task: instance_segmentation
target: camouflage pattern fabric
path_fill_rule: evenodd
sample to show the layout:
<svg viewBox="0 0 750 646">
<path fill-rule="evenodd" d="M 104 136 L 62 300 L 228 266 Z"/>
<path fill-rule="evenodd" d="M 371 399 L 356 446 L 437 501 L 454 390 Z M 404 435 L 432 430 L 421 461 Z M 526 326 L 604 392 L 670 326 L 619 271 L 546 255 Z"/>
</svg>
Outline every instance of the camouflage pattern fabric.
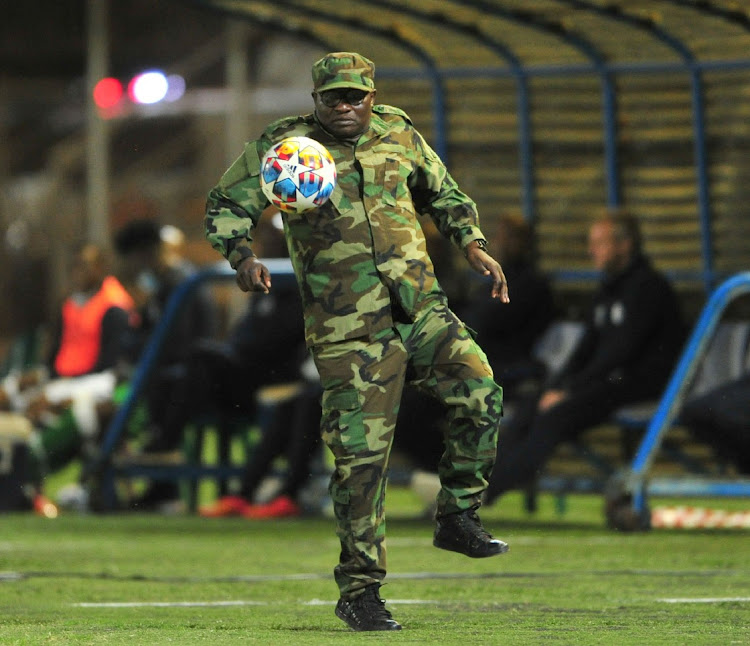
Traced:
<svg viewBox="0 0 750 646">
<path fill-rule="evenodd" d="M 355 141 L 339 141 L 321 129 L 313 115 L 286 118 L 270 125 L 258 140 L 249 143 L 209 195 L 205 223 L 206 237 L 233 267 L 251 253 L 253 229 L 269 204 L 260 187 L 259 169 L 266 150 L 287 136 L 302 135 L 325 144 L 337 164 L 338 182 L 329 201 L 320 208 L 300 214 L 282 213 L 286 240 L 302 298 L 306 341 L 316 362 L 324 389 L 321 432 L 337 461 L 331 486 L 342 556 L 334 573 L 343 598 L 355 596 L 367 585 L 385 578 L 384 498 L 391 443 L 408 361 L 415 369 L 417 385 L 426 389 L 447 405 L 450 428 L 439 469 L 443 487 L 437 502 L 441 513 L 464 510 L 478 503 L 494 461 L 498 428 L 502 410 L 502 390 L 494 381 L 486 358 L 466 328 L 449 309 L 428 254 L 420 217 L 431 216 L 440 232 L 460 248 L 482 236 L 474 202 L 460 191 L 447 169 L 401 110 L 387 106 L 374 106 L 369 128 Z"/>
<path fill-rule="evenodd" d="M 351 52 L 337 52 L 326 55 L 312 65 L 313 88 L 318 92 L 341 88 L 355 88 L 370 92 L 375 89 L 374 80 L 375 67 L 373 62 L 359 54 Z"/>
<path fill-rule="evenodd" d="M 209 194 L 205 225 L 208 241 L 235 266 L 251 252 L 252 231 L 268 203 L 260 188 L 260 162 L 271 145 L 288 136 L 301 135 L 315 139 L 327 147 L 337 163 L 338 183 L 328 203 L 317 209 L 300 214 L 282 214 L 289 251 L 301 292 L 305 318 L 305 333 L 308 346 L 372 335 L 393 326 L 391 299 L 396 301 L 412 321 L 428 305 L 446 298 L 437 282 L 418 214 L 431 215 L 441 233 L 461 248 L 482 237 L 475 205 L 457 186 L 443 164 L 400 109 L 374 105 L 370 128 L 355 143 L 338 141 L 321 129 L 312 115 L 290 118 L 273 123 L 258 140 L 247 144 L 244 151 Z"/>
<path fill-rule="evenodd" d="M 367 585 L 384 580 L 386 569 L 385 521 L 384 509 L 387 468 L 408 360 L 416 375 L 411 381 L 440 400 L 447 408 L 449 425 L 445 442 L 446 450 L 438 466 L 442 487 L 438 497 L 438 514 L 445 514 L 465 510 L 479 503 L 495 459 L 498 428 L 502 411 L 502 390 L 494 381 L 486 357 L 462 322 L 444 305 L 431 308 L 414 323 L 396 323 L 395 328 L 383 331 L 373 339 L 359 339 L 313 348 L 313 355 L 324 386 L 322 429 L 323 438 L 334 454 L 336 470 L 329 486 L 342 553 L 334 574 L 343 597 L 353 597 Z"/>
</svg>

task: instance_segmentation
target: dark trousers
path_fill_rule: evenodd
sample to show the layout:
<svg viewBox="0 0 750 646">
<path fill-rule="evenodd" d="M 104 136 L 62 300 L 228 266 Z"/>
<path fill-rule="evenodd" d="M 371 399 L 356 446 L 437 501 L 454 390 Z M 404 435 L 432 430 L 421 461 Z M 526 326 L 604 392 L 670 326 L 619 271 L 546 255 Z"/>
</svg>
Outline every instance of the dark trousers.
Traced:
<svg viewBox="0 0 750 646">
<path fill-rule="evenodd" d="M 313 354 L 323 387 L 321 428 L 323 438 L 335 457 L 335 469 L 329 489 L 333 503 L 337 534 L 341 545 L 340 560 L 334 571 L 342 598 L 351 599 L 367 586 L 382 581 L 386 575 L 385 512 L 386 481 L 395 428 L 408 365 L 412 371 L 412 383 L 438 399 L 446 409 L 447 427 L 444 452 L 437 466 L 442 486 L 437 499 L 438 513 L 446 514 L 467 510 L 480 502 L 496 452 L 497 429 L 502 409 L 502 391 L 494 381 L 486 357 L 462 322 L 446 307 L 441 304 L 433 307 L 412 323 L 400 323 L 369 338 L 353 339 L 315 346 Z"/>
<path fill-rule="evenodd" d="M 158 433 L 148 448 L 152 451 L 175 450 L 181 446 L 185 426 L 190 422 L 205 415 L 220 411 L 250 415 L 254 409 L 254 394 L 268 376 L 264 371 L 256 367 L 243 365 L 227 345 L 216 341 L 202 340 L 193 347 L 180 371 L 167 375 L 158 373 L 150 385 L 148 396 L 151 420 Z"/>
<path fill-rule="evenodd" d="M 287 459 L 287 471 L 279 495 L 285 495 L 295 499 L 303 485 L 307 482 L 311 474 L 311 463 L 321 442 L 320 433 L 320 421 L 321 417 L 320 400 L 321 390 L 318 384 L 309 384 L 302 393 L 291 401 L 280 405 L 274 414 L 270 426 L 263 429 L 260 442 L 253 452 L 243 474 L 240 494 L 248 500 L 252 499 L 260 483 L 267 476 L 274 459 L 284 454 Z"/>
<path fill-rule="evenodd" d="M 498 446 L 497 457 L 487 492 L 487 502 L 491 502 L 507 491 L 525 486 L 536 477 L 561 442 L 574 439 L 587 429 L 605 422 L 615 410 L 626 404 L 658 397 L 658 391 L 635 384 L 627 385 L 621 380 L 603 380 L 571 392 L 565 400 L 543 412 L 537 410 L 539 395 L 534 394 L 518 401 L 512 418 L 502 424 Z"/>
</svg>

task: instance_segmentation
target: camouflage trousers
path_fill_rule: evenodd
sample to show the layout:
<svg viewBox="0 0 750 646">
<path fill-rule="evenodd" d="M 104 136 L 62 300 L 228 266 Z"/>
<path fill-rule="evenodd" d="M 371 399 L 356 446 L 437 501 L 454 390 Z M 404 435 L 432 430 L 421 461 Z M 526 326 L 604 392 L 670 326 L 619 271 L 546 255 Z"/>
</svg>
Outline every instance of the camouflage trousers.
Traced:
<svg viewBox="0 0 750 646">
<path fill-rule="evenodd" d="M 321 432 L 335 459 L 335 469 L 329 488 L 334 508 L 337 535 L 341 545 L 340 561 L 333 572 L 343 598 L 355 597 L 365 586 L 384 580 L 386 569 L 385 520 L 384 509 L 387 471 L 395 426 L 408 365 L 410 382 L 438 398 L 446 407 L 448 421 L 444 454 L 437 465 L 442 487 L 437 500 L 438 514 L 462 511 L 479 503 L 495 460 L 498 429 L 502 411 L 502 390 L 495 382 L 485 355 L 466 327 L 447 306 L 438 304 L 413 323 L 398 324 L 372 338 L 351 340 L 319 346 L 312 351 L 323 384 Z"/>
</svg>

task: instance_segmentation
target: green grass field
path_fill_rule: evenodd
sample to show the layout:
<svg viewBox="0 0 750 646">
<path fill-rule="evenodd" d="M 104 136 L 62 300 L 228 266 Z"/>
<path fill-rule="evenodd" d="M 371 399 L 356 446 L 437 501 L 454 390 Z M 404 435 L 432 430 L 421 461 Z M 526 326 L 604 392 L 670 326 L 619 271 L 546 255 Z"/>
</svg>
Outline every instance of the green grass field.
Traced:
<svg viewBox="0 0 750 646">
<path fill-rule="evenodd" d="M 189 516 L 65 514 L 53 521 L 19 513 L 0 516 L 0 644 L 225 644 L 318 645 L 368 643 L 470 645 L 499 644 L 700 644 L 713 645 L 750 644 L 750 532 L 738 530 L 711 531 L 657 530 L 643 534 L 617 534 L 604 529 L 598 496 L 570 497 L 564 517 L 556 514 L 551 496 L 541 496 L 541 509 L 533 518 L 523 514 L 519 497 L 511 495 L 482 514 L 489 529 L 512 545 L 509 554 L 476 561 L 431 546 L 432 522 L 420 518 L 420 505 L 409 491 L 392 487 L 388 508 L 389 579 L 383 592 L 394 615 L 405 627 L 400 633 L 353 633 L 332 613 L 337 595 L 331 572 L 338 555 L 331 520 L 323 518 L 263 522 L 234 519 L 209 520 Z"/>
</svg>

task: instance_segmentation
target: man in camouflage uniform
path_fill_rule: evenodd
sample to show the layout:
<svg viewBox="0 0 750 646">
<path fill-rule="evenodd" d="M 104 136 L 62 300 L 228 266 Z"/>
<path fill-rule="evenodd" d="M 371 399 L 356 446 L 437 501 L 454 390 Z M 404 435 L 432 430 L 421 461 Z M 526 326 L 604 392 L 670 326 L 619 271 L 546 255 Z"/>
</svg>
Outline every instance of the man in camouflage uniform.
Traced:
<svg viewBox="0 0 750 646">
<path fill-rule="evenodd" d="M 303 301 L 306 340 L 323 382 L 321 433 L 336 459 L 330 488 L 342 553 L 334 574 L 341 594 L 335 613 L 355 630 L 399 630 L 378 593 L 386 572 L 384 501 L 388 462 L 403 385 L 407 378 L 445 404 L 450 425 L 439 470 L 441 481 L 434 545 L 476 558 L 507 552 L 507 545 L 485 532 L 476 513 L 494 461 L 503 396 L 484 354 L 464 324 L 451 312 L 435 276 L 418 216 L 429 214 L 442 234 L 463 250 L 472 269 L 492 279 L 491 296 L 509 303 L 508 288 L 500 265 L 486 253 L 475 205 L 461 190 L 403 111 L 375 103 L 374 64 L 357 53 L 340 52 L 326 55 L 312 66 L 314 114 L 282 119 L 270 125 L 258 140 L 250 142 L 209 195 L 205 225 L 207 238 L 237 271 L 237 284 L 245 291 L 270 291 L 270 273 L 251 251 L 252 232 L 267 205 L 258 176 L 264 154 L 273 144 L 288 136 L 307 136 L 326 146 L 336 162 L 338 181 L 328 203 L 312 211 L 282 214 L 288 246 Z"/>
</svg>

